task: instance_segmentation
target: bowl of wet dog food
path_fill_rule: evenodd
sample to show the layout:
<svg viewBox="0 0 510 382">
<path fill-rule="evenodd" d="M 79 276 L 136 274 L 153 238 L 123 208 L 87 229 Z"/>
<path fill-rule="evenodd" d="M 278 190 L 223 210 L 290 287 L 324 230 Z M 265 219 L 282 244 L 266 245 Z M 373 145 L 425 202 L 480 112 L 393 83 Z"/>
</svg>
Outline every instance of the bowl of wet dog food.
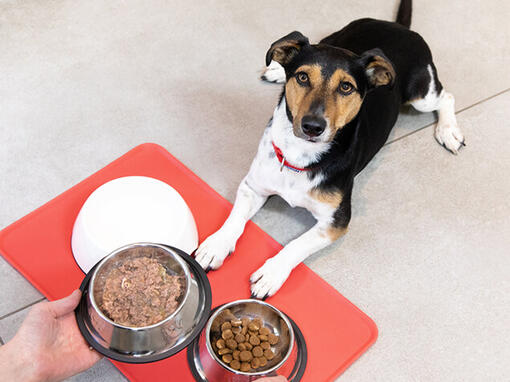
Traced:
<svg viewBox="0 0 510 382">
<path fill-rule="evenodd" d="M 81 286 L 83 294 L 82 299 L 76 311 L 78 325 L 84 337 L 95 350 L 112 359 L 130 363 L 144 363 L 156 361 L 172 356 L 187 346 L 200 332 L 209 316 L 211 304 L 211 292 L 209 283 L 203 270 L 190 256 L 178 249 L 164 245 L 152 243 L 136 243 L 119 248 L 108 255 L 87 274 Z"/>
<path fill-rule="evenodd" d="M 245 299 L 232 302 L 219 307 L 213 312 L 199 337 L 195 339 L 188 348 L 188 363 L 196 381 L 213 382 L 234 382 L 255 381 L 264 376 L 273 376 L 280 375 L 284 376 L 290 381 L 295 382 L 300 380 L 305 370 L 307 359 L 306 343 L 298 327 L 289 317 L 273 306 L 263 301 L 252 299 Z"/>
</svg>

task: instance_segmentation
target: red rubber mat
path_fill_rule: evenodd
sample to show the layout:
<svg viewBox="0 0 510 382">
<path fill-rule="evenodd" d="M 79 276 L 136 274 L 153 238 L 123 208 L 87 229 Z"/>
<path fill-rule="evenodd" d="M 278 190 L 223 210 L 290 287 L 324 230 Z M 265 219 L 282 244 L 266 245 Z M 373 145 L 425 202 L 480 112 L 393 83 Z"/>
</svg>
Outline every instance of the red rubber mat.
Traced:
<svg viewBox="0 0 510 382">
<path fill-rule="evenodd" d="M 222 225 L 231 208 L 231 204 L 222 197 L 163 148 L 153 143 L 138 146 L 96 173 L 0 232 L 0 253 L 42 293 L 50 300 L 61 298 L 78 287 L 84 276 L 72 257 L 71 246 L 71 235 L 74 221 L 82 205 L 91 192 L 104 183 L 115 178 L 134 175 L 154 177 L 168 183 L 180 193 L 188 204 L 196 220 L 200 242 Z M 302 380 L 308 382 L 332 381 L 360 356 L 377 339 L 377 328 L 373 321 L 306 266 L 302 264 L 296 268 L 279 292 L 267 301 L 285 312 L 295 321 L 302 331 L 308 347 L 308 364 Z M 253 223 L 249 222 L 233 256 L 228 257 L 221 269 L 208 274 L 212 289 L 213 307 L 233 300 L 250 297 L 249 276 L 263 264 L 265 260 L 278 252 L 282 246 Z M 173 357 L 152 364 L 136 365 L 113 362 L 131 381 L 193 381 L 186 359 L 184 350 Z"/>
</svg>

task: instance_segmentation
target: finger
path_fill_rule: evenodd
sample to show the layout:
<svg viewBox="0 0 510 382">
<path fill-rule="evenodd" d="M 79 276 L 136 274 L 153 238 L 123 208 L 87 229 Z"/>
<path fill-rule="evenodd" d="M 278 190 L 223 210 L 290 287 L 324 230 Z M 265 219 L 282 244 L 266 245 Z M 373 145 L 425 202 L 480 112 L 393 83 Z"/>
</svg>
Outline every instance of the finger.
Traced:
<svg viewBox="0 0 510 382">
<path fill-rule="evenodd" d="M 81 290 L 74 290 L 70 295 L 59 300 L 56 300 L 48 303 L 48 308 L 53 312 L 56 317 L 59 317 L 67 314 L 73 311 L 77 306 L 80 300 L 81 296 Z"/>
</svg>

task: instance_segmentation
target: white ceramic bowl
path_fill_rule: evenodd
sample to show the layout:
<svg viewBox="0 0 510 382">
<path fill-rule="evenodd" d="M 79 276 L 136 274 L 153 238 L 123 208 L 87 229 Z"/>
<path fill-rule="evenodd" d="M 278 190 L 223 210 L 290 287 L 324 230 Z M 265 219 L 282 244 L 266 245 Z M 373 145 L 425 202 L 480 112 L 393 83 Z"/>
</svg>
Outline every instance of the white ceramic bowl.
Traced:
<svg viewBox="0 0 510 382">
<path fill-rule="evenodd" d="M 126 245 L 138 242 L 148 242 L 165 244 L 178 248 L 190 255 L 198 246 L 198 235 L 195 221 L 189 208 L 184 200 L 177 191 L 167 184 L 154 178 L 139 176 L 131 176 L 115 179 L 104 184 L 95 190 L 88 198 L 82 207 L 74 224 L 71 243 L 73 254 L 80 268 L 86 273 L 97 263 L 107 255 L 117 249 Z"/>
</svg>

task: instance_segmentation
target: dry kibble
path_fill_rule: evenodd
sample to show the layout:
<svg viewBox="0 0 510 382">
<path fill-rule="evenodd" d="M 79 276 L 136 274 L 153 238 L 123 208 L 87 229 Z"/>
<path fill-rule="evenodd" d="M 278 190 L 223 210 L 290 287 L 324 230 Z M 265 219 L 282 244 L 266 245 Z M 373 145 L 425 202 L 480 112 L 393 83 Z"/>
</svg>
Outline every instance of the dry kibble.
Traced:
<svg viewBox="0 0 510 382">
<path fill-rule="evenodd" d="M 224 331 L 228 329 L 231 329 L 232 326 L 230 322 L 224 322 L 221 326 L 221 330 Z"/>
<path fill-rule="evenodd" d="M 266 336 L 270 334 L 271 333 L 269 329 L 266 327 L 261 327 L 259 331 L 259 334 L 262 335 L 266 335 Z"/>
<path fill-rule="evenodd" d="M 225 348 L 225 341 L 222 339 L 218 339 L 220 340 L 216 341 L 216 346 L 218 349 L 222 349 Z"/>
<path fill-rule="evenodd" d="M 226 340 L 226 346 L 231 349 L 234 350 L 237 348 L 238 344 L 234 339 L 230 339 Z"/>
<path fill-rule="evenodd" d="M 266 349 L 268 350 L 264 350 L 263 355 L 264 353 L 264 357 L 268 360 L 270 360 L 274 358 L 274 354 L 271 349 Z"/>
<path fill-rule="evenodd" d="M 222 348 L 224 349 L 220 349 L 218 352 L 219 355 L 222 355 L 232 353 L 232 350 L 228 348 Z"/>
<path fill-rule="evenodd" d="M 224 354 L 222 358 L 223 362 L 227 363 L 228 364 L 232 362 L 233 358 L 231 354 Z"/>
<path fill-rule="evenodd" d="M 268 341 L 271 345 L 275 345 L 279 341 L 279 337 L 271 333 L 271 334 L 268 335 Z"/>
<path fill-rule="evenodd" d="M 222 338 L 225 340 L 232 338 L 233 338 L 233 334 L 231 330 L 229 329 L 228 329 L 222 332 Z"/>
<path fill-rule="evenodd" d="M 253 357 L 252 353 L 249 351 L 242 351 L 240 354 L 240 360 L 244 362 L 248 361 L 252 361 L 251 360 Z"/>
<path fill-rule="evenodd" d="M 248 326 L 248 328 L 249 330 L 254 332 L 258 332 L 258 331 L 260 328 L 261 327 L 256 324 L 257 323 L 251 322 Z"/>
<path fill-rule="evenodd" d="M 240 370 L 244 372 L 247 372 L 251 370 L 251 366 L 249 362 L 242 362 L 241 365 Z"/>
<path fill-rule="evenodd" d="M 254 357 L 261 357 L 263 354 L 264 350 L 260 346 L 256 346 L 252 349 L 252 353 Z"/>
<path fill-rule="evenodd" d="M 234 338 L 237 343 L 242 343 L 246 341 L 245 336 L 241 334 L 236 334 Z"/>
<path fill-rule="evenodd" d="M 259 338 L 261 342 L 266 341 L 268 341 L 268 337 L 265 335 L 259 335 L 258 338 Z"/>
<path fill-rule="evenodd" d="M 271 346 L 279 342 L 279 336 L 273 334 L 271 329 L 264 327 L 263 321 L 259 318 L 251 319 L 247 317 L 241 318 L 237 318 L 231 312 L 223 318 L 223 324 L 216 324 L 214 331 L 217 337 L 212 340 L 211 344 L 215 353 L 219 356 L 224 363 L 229 365 L 232 369 L 247 372 L 251 370 L 256 370 L 267 365 L 268 361 L 280 355 L 274 353 L 271 349 Z"/>
</svg>

